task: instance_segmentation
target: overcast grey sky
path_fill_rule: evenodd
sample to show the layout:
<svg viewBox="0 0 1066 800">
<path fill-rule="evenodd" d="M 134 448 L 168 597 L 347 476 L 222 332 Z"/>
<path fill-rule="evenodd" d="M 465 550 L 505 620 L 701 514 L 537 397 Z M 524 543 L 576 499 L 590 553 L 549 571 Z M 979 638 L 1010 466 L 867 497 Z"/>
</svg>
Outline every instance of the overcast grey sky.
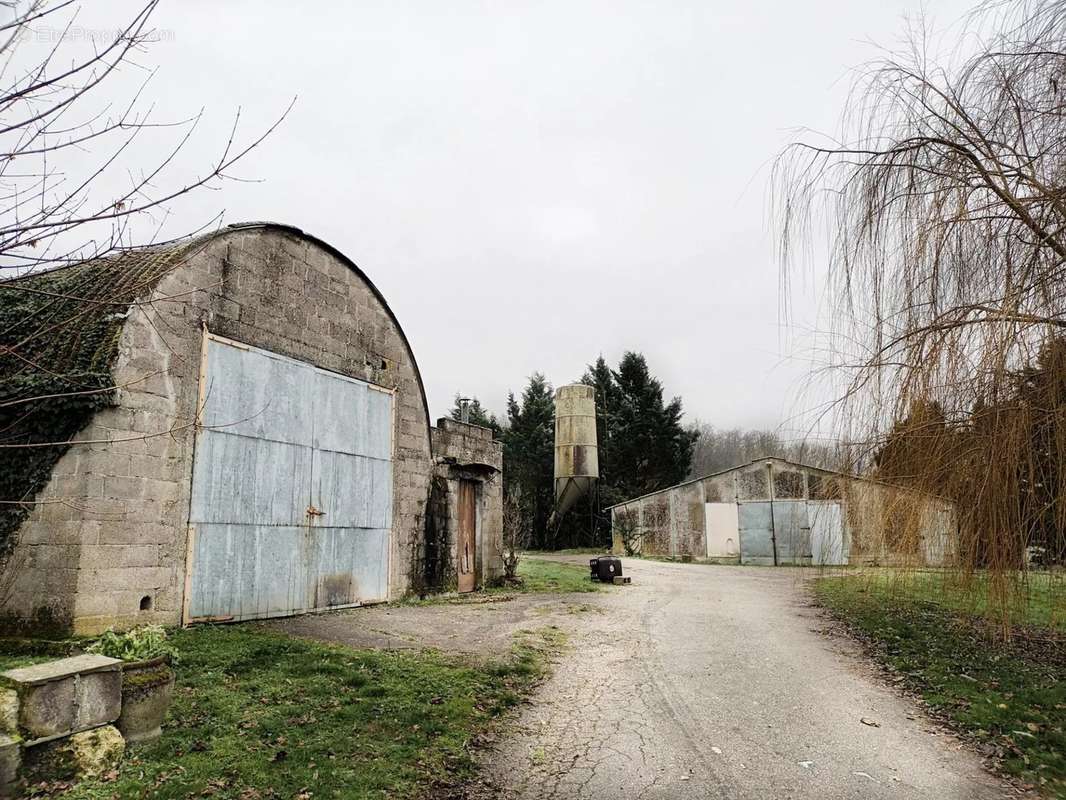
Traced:
<svg viewBox="0 0 1066 800">
<path fill-rule="evenodd" d="M 722 3 L 708 2 L 316 2 L 172 0 L 161 5 L 154 22 L 164 35 L 140 60 L 158 71 L 145 92 L 161 116 L 184 116 L 205 107 L 206 117 L 182 163 L 206 162 L 224 142 L 235 106 L 244 107 L 243 130 L 252 135 L 299 95 L 287 122 L 238 172 L 262 183 L 232 183 L 175 208 L 172 228 L 190 227 L 223 207 L 228 222 L 265 218 L 295 225 L 330 242 L 355 260 L 382 289 L 414 345 L 434 416 L 444 414 L 456 392 L 477 396 L 491 408 L 502 412 L 508 390 L 520 391 L 530 373 L 540 369 L 557 385 L 576 379 L 600 352 L 614 363 L 625 349 L 642 351 L 671 394 L 683 396 L 687 414 L 721 426 L 774 426 L 812 401 L 796 399 L 808 366 L 803 329 L 816 325 L 817 275 L 796 284 L 792 303 L 798 330 L 783 330 L 767 198 L 768 163 L 800 126 L 833 131 L 849 85 L 848 69 L 877 54 L 870 40 L 890 45 L 902 30 L 904 16 L 922 11 L 917 0 Z M 86 28 L 112 24 L 140 3 L 92 0 L 78 19 Z M 935 0 L 924 7 L 939 25 L 956 21 L 970 3 Z"/>
</svg>

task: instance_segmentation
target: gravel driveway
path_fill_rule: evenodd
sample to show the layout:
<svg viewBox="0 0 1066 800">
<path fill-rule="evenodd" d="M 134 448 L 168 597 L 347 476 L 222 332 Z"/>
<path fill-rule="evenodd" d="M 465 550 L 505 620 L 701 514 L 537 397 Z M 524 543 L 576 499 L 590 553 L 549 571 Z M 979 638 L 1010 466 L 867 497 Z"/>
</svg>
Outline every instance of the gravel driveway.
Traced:
<svg viewBox="0 0 1066 800">
<path fill-rule="evenodd" d="M 881 684 L 849 641 L 824 634 L 828 624 L 807 603 L 799 570 L 625 561 L 634 584 L 594 596 L 604 612 L 572 615 L 572 650 L 521 715 L 514 733 L 482 757 L 485 778 L 501 795 L 522 798 L 750 798 L 783 800 L 787 798 L 927 798 L 931 800 L 978 800 L 1016 796 L 1011 788 L 985 773 L 979 759 L 924 718 L 914 704 Z"/>
</svg>

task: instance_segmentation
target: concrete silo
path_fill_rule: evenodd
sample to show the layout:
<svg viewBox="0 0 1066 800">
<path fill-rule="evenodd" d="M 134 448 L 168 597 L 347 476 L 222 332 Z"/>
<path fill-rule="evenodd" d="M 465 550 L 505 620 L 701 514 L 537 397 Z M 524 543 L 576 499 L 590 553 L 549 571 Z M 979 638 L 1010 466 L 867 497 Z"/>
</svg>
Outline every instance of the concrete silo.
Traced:
<svg viewBox="0 0 1066 800">
<path fill-rule="evenodd" d="M 555 507 L 552 518 L 557 519 L 576 503 L 582 497 L 591 492 L 599 476 L 598 460 L 595 391 L 593 387 L 582 384 L 573 384 L 560 387 L 555 395 L 555 457 L 554 461 Z"/>
</svg>

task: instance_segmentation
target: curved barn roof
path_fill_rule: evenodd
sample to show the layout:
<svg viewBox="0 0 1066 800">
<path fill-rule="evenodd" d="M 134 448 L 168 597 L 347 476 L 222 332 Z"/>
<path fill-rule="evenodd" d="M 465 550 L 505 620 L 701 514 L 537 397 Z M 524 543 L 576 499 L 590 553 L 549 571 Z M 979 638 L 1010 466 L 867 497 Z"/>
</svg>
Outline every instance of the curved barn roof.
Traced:
<svg viewBox="0 0 1066 800">
<path fill-rule="evenodd" d="M 165 275 L 195 251 L 215 239 L 239 230 L 274 230 L 294 236 L 329 252 L 353 271 L 366 283 L 397 329 L 411 361 L 426 414 L 427 429 L 431 426 L 424 384 L 414 352 L 400 322 L 377 286 L 358 265 L 334 246 L 294 226 L 266 221 L 235 223 L 205 234 L 160 245 L 125 250 L 104 257 L 0 281 L 0 404 L 21 376 L 41 371 L 60 383 L 87 390 L 102 388 L 94 376 L 109 371 L 122 322 L 131 304 L 151 291 Z"/>
<path fill-rule="evenodd" d="M 107 256 L 0 281 L 0 445 L 6 445 L 0 468 L 0 506 L 0 553 L 7 533 L 18 528 L 29 507 L 10 502 L 28 500 L 44 487 L 68 440 L 82 428 L 92 413 L 110 403 L 113 386 L 111 370 L 117 355 L 120 334 L 131 305 L 151 293 L 165 275 L 212 241 L 238 231 L 259 230 L 281 232 L 325 250 L 347 266 L 370 288 L 397 330 L 410 359 L 422 399 L 428 438 L 431 425 L 425 388 L 415 355 L 399 321 L 375 283 L 349 258 L 330 244 L 293 226 L 270 222 L 236 223 L 205 234 L 168 243 L 116 252 Z"/>
</svg>

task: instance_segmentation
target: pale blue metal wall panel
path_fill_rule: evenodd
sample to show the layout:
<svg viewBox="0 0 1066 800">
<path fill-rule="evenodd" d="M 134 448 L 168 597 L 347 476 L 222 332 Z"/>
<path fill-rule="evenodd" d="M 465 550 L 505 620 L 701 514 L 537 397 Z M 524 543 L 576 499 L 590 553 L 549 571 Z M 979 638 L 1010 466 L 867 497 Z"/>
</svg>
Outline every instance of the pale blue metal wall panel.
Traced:
<svg viewBox="0 0 1066 800">
<path fill-rule="evenodd" d="M 292 526 L 259 527 L 243 525 L 206 524 L 197 526 L 189 612 L 192 618 L 242 619 L 280 615 L 306 609 L 307 584 L 306 569 L 303 559 L 305 528 Z"/>
<path fill-rule="evenodd" d="M 807 517 L 807 505 L 805 500 L 774 500 L 773 508 L 774 531 L 776 542 L 778 564 L 809 564 L 811 559 L 810 532 Z"/>
<path fill-rule="evenodd" d="M 393 465 L 390 461 L 370 460 L 369 464 L 371 475 L 371 489 L 368 527 L 375 528 L 392 528 L 392 499 L 391 488 L 393 484 Z"/>
<path fill-rule="evenodd" d="M 308 487 L 312 451 L 309 447 L 233 434 L 223 430 L 206 430 L 201 433 L 197 446 L 190 519 L 194 524 L 206 522 L 225 522 L 239 524 L 298 525 L 303 523 L 309 496 Z"/>
<path fill-rule="evenodd" d="M 375 393 L 365 383 L 317 370 L 314 376 L 314 447 L 318 449 L 358 455 L 368 455 L 367 393 Z"/>
<path fill-rule="evenodd" d="M 392 457 L 392 434 L 393 396 L 388 393 L 372 389 L 367 392 L 368 408 L 366 425 L 368 434 L 366 455 L 372 458 L 391 461 Z"/>
<path fill-rule="evenodd" d="M 233 346 L 209 339 L 204 424 L 197 439 L 190 521 L 195 532 L 189 602 L 189 618 L 243 619 L 290 614 L 312 609 L 387 599 L 393 487 L 392 456 L 392 394 L 370 389 L 370 385 L 259 350 Z"/>
<path fill-rule="evenodd" d="M 322 525 L 352 527 L 371 527 L 369 510 L 372 491 L 371 472 L 372 462 L 364 457 L 316 450 L 314 456 L 312 503 L 326 514 L 319 521 Z"/>
<path fill-rule="evenodd" d="M 771 502 L 740 502 L 738 511 L 741 563 L 757 565 L 774 565 L 774 559 Z"/>
<path fill-rule="evenodd" d="M 309 414 L 314 386 L 314 367 L 259 350 L 238 348 L 212 339 L 208 343 L 208 368 L 202 422 L 208 428 L 216 427 L 229 433 L 305 445 L 311 445 L 313 417 Z"/>
<path fill-rule="evenodd" d="M 387 576 L 389 531 L 361 528 L 316 528 L 311 564 L 314 577 L 312 602 L 315 608 L 326 608 L 352 604 L 387 600 Z"/>
</svg>

